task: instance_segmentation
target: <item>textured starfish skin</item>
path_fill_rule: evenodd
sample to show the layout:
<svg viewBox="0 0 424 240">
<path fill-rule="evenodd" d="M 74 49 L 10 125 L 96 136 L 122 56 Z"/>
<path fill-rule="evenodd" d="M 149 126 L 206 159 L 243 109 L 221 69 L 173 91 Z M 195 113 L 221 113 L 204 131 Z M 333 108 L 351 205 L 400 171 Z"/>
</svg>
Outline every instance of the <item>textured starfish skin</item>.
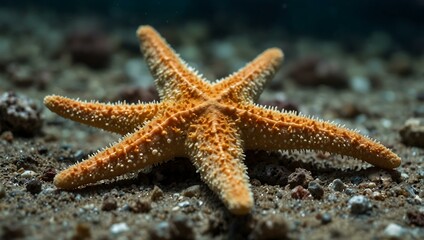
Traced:
<svg viewBox="0 0 424 240">
<path fill-rule="evenodd" d="M 254 203 L 244 162 L 243 149 L 284 150 L 316 150 L 344 155 L 363 160 L 381 168 L 390 169 L 398 167 L 401 161 L 398 156 L 382 145 L 358 133 L 327 122 L 259 106 L 254 103 L 261 93 L 266 82 L 272 78 L 283 59 L 283 53 L 277 48 L 268 49 L 236 73 L 215 83 L 205 80 L 181 60 L 153 28 L 149 26 L 142 26 L 136 31 L 141 43 L 141 48 L 153 76 L 161 98 L 161 103 L 139 104 L 105 104 L 94 102 L 83 102 L 55 95 L 47 96 L 44 101 L 45 105 L 55 113 L 72 120 L 109 131 L 125 135 L 120 141 L 83 161 L 59 173 L 53 181 L 56 186 L 63 189 L 72 189 L 92 183 L 142 169 L 176 157 L 189 157 L 203 180 L 220 198 L 233 214 L 248 214 L 253 207 Z"/>
</svg>

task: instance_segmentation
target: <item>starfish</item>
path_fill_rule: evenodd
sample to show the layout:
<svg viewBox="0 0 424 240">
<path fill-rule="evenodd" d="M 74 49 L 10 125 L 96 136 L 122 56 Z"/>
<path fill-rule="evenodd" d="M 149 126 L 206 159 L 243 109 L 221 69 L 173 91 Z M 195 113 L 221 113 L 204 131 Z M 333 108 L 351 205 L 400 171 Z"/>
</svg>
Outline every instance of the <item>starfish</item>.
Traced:
<svg viewBox="0 0 424 240">
<path fill-rule="evenodd" d="M 160 97 L 160 102 L 134 104 L 85 102 L 55 95 L 45 96 L 44 103 L 50 110 L 66 118 L 85 124 L 124 135 L 120 141 L 59 173 L 54 179 L 54 184 L 60 189 L 73 189 L 93 183 L 152 166 L 177 157 L 188 157 L 196 168 L 202 179 L 219 197 L 232 214 L 248 214 L 255 205 L 244 162 L 244 149 L 251 149 L 273 151 L 277 150 L 300 151 L 310 150 L 328 152 L 362 160 L 384 169 L 390 169 L 398 167 L 401 161 L 397 155 L 381 144 L 352 130 L 324 121 L 304 116 L 291 112 L 282 111 L 259 105 L 255 103 L 267 82 L 273 77 L 283 59 L 283 52 L 277 48 L 272 48 L 265 51 L 239 71 L 219 81 L 211 82 L 205 79 L 179 57 L 159 34 L 151 26 L 140 26 L 137 33 L 142 51 L 154 78 Z"/>
</svg>

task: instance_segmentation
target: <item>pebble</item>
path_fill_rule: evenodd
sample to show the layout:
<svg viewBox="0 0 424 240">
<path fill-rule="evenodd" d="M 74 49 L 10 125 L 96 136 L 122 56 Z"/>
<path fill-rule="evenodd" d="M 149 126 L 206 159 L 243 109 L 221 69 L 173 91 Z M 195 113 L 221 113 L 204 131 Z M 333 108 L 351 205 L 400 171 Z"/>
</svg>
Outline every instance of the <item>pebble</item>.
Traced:
<svg viewBox="0 0 424 240">
<path fill-rule="evenodd" d="M 46 169 L 43 173 L 41 177 L 42 180 L 48 182 L 52 182 L 54 178 L 56 175 L 56 170 L 53 168 L 48 168 L 50 169 Z"/>
<path fill-rule="evenodd" d="M 195 185 L 191 186 L 187 188 L 182 191 L 182 195 L 186 197 L 199 197 L 201 192 L 200 189 L 200 185 Z"/>
<path fill-rule="evenodd" d="M 25 170 L 21 175 L 21 177 L 26 178 L 31 178 L 37 175 L 36 174 L 34 171 L 29 170 Z"/>
<path fill-rule="evenodd" d="M 325 213 L 321 215 L 321 223 L 325 225 L 326 224 L 330 223 L 332 220 L 332 218 L 330 214 L 326 213 Z"/>
<path fill-rule="evenodd" d="M 12 132 L 10 131 L 4 131 L 2 134 L 1 132 L 0 139 L 2 139 L 8 142 L 8 143 L 12 143 L 14 139 L 14 136 Z M 2 131 L 1 129 L 1 125 L 0 128 L 0 132 Z"/>
<path fill-rule="evenodd" d="M 151 199 L 152 201 L 156 201 L 162 198 L 164 194 L 163 193 L 162 189 L 155 185 L 151 192 Z"/>
<path fill-rule="evenodd" d="M 371 81 L 367 78 L 362 76 L 355 76 L 350 79 L 350 88 L 356 92 L 363 93 L 367 93 L 371 90 L 372 86 L 372 85 Z"/>
<path fill-rule="evenodd" d="M 302 199 L 300 200 L 308 199 L 310 195 L 311 195 L 309 191 L 301 186 L 296 186 L 295 188 L 291 190 L 291 197 L 295 199 Z"/>
<path fill-rule="evenodd" d="M 362 177 L 358 176 L 353 176 L 350 180 L 351 183 L 355 185 L 359 184 L 363 181 Z"/>
<path fill-rule="evenodd" d="M 7 92 L 0 95 L 0 116 L 2 116 L 0 119 L 0 126 L 2 126 L 2 131 L 9 130 L 15 134 L 20 134 L 26 136 L 31 136 L 39 132 L 42 126 L 42 120 L 41 115 L 42 109 L 32 100 L 24 96 L 20 96 L 13 92 Z"/>
<path fill-rule="evenodd" d="M 308 185 L 308 189 L 312 196 L 316 199 L 322 199 L 324 194 L 324 190 L 322 186 L 317 182 L 315 181 L 310 181 Z"/>
<path fill-rule="evenodd" d="M 57 189 L 52 187 L 48 187 L 44 189 L 43 189 L 41 193 L 39 194 L 50 195 L 55 192 L 56 192 Z"/>
<path fill-rule="evenodd" d="M 346 188 L 344 191 L 344 193 L 350 196 L 354 195 L 356 192 L 356 190 L 352 188 Z"/>
<path fill-rule="evenodd" d="M 380 201 L 384 201 L 386 198 L 385 194 L 382 193 L 378 191 L 374 192 L 373 192 L 371 196 L 372 196 L 373 199 Z"/>
<path fill-rule="evenodd" d="M 376 186 L 376 183 L 372 182 L 365 182 L 360 184 L 359 183 L 358 188 L 367 188 L 372 189 L 376 188 L 377 184 Z"/>
<path fill-rule="evenodd" d="M 117 204 L 116 199 L 108 195 L 107 195 L 103 198 L 102 207 L 101 205 L 101 210 L 106 211 L 111 211 L 116 209 L 117 208 Z"/>
<path fill-rule="evenodd" d="M 24 239 L 25 235 L 25 232 L 24 227 L 23 227 L 19 224 L 12 224 L 8 223 L 10 224 L 4 224 L 2 227 L 2 231 L 0 237 L 3 239 Z"/>
<path fill-rule="evenodd" d="M 337 191 L 341 192 L 346 189 L 346 185 L 339 179 L 334 179 L 332 183 L 330 183 L 329 187 L 334 190 Z"/>
<path fill-rule="evenodd" d="M 364 214 L 371 210 L 371 204 L 368 198 L 362 195 L 356 195 L 349 199 L 348 203 L 351 213 L 359 215 L 360 214 Z"/>
<path fill-rule="evenodd" d="M 179 203 L 178 202 L 178 206 L 182 208 L 190 206 L 190 202 L 188 201 L 184 201 Z"/>
<path fill-rule="evenodd" d="M 76 226 L 74 237 L 73 235 L 72 239 L 80 239 L 82 240 L 87 239 L 91 239 L 91 232 L 89 226 L 86 224 L 81 224 L 81 223 Z"/>
<path fill-rule="evenodd" d="M 313 180 L 313 178 L 310 171 L 307 170 L 302 168 L 296 168 L 295 171 L 288 176 L 288 183 L 291 189 L 299 185 L 303 187 L 307 187 L 309 183 L 309 182 Z"/>
<path fill-rule="evenodd" d="M 407 212 L 407 218 L 409 223 L 416 226 L 420 227 L 424 227 L 424 209 L 419 209 L 421 210 L 412 210 Z"/>
<path fill-rule="evenodd" d="M 401 137 L 401 141 L 407 145 L 409 146 L 424 147 L 424 118 L 411 118 L 406 121 L 404 125 L 399 131 L 399 133 Z"/>
<path fill-rule="evenodd" d="M 122 222 L 123 223 L 118 223 L 111 225 L 111 228 L 110 226 L 109 231 L 113 234 L 117 234 L 128 231 L 129 229 L 128 225 L 126 223 Z"/>
<path fill-rule="evenodd" d="M 146 213 L 150 212 L 151 208 L 151 200 L 147 199 L 143 199 L 139 200 L 130 206 L 130 210 L 135 213 Z"/>
<path fill-rule="evenodd" d="M 26 186 L 26 190 L 32 194 L 36 194 L 40 193 L 42 189 L 42 185 L 41 181 L 37 180 L 32 180 L 28 182 Z"/>
<path fill-rule="evenodd" d="M 406 231 L 403 227 L 399 225 L 394 223 L 390 223 L 384 230 L 384 235 L 390 238 L 391 239 L 401 239 L 402 237 L 406 232 Z"/>
</svg>

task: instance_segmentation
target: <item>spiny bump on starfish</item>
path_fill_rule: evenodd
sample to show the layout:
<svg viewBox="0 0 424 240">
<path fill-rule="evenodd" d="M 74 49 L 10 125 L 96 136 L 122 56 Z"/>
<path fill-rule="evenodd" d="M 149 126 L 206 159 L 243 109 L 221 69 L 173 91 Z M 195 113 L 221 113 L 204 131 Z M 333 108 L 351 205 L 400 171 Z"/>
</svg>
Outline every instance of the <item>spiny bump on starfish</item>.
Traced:
<svg viewBox="0 0 424 240">
<path fill-rule="evenodd" d="M 223 79 L 213 83 L 204 79 L 184 62 L 179 57 L 159 34 L 151 26 L 141 26 L 137 32 L 140 42 L 141 49 L 152 74 L 161 99 L 160 103 L 118 104 L 106 104 L 95 102 L 84 102 L 54 95 L 45 97 L 44 103 L 51 110 L 62 116 L 78 122 L 124 135 L 118 142 L 77 164 L 59 173 L 54 180 L 55 186 L 65 189 L 71 189 L 145 168 L 176 157 L 189 157 L 206 184 L 216 193 L 231 212 L 235 214 L 247 214 L 253 208 L 254 202 L 244 162 L 243 149 L 283 150 L 313 150 L 334 153 L 360 159 L 385 169 L 391 169 L 400 165 L 400 158 L 381 144 L 352 130 L 346 129 L 339 125 L 289 112 L 278 111 L 274 108 L 262 106 L 255 103 L 265 85 L 274 75 L 283 59 L 283 53 L 277 48 L 268 49 L 239 71 Z"/>
</svg>

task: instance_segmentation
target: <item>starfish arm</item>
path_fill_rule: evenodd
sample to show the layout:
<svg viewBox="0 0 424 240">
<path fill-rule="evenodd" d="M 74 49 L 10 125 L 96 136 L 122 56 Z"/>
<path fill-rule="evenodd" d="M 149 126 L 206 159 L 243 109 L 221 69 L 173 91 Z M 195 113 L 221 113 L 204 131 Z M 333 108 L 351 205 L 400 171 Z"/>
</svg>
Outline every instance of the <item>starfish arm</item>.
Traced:
<svg viewBox="0 0 424 240">
<path fill-rule="evenodd" d="M 241 121 L 240 126 L 246 141 L 246 148 L 253 149 L 276 150 L 280 149 L 285 150 L 316 150 L 348 156 L 365 161 L 373 165 L 386 169 L 396 168 L 400 165 L 401 159 L 393 152 L 381 144 L 354 131 L 343 128 L 331 123 L 296 115 L 291 113 L 284 113 L 268 109 L 264 109 L 256 106 L 252 106 L 248 108 L 238 110 L 238 115 Z"/>
<path fill-rule="evenodd" d="M 246 214 L 253 208 L 253 199 L 247 174 L 245 165 L 242 163 L 244 158 L 241 140 L 234 123 L 230 122 L 224 115 L 217 112 L 211 112 L 204 115 L 191 125 L 188 132 L 188 138 L 186 143 L 187 153 L 197 169 L 203 180 L 221 199 L 230 211 L 235 214 Z"/>
<path fill-rule="evenodd" d="M 178 99 L 183 96 L 189 96 L 193 97 L 197 96 L 201 96 L 203 92 L 207 90 L 206 85 L 208 83 L 191 68 L 179 57 L 159 34 L 151 26 L 140 26 L 137 32 L 137 34 L 140 40 L 141 49 L 143 53 L 152 74 L 156 80 L 155 81 L 161 100 Z"/>
<path fill-rule="evenodd" d="M 179 156 L 183 155 L 181 149 L 184 149 L 183 141 L 179 141 L 181 129 L 179 129 L 177 121 L 170 118 L 165 121 L 153 121 L 136 132 L 123 138 L 121 141 L 101 151 L 88 159 L 76 164 L 61 172 L 54 178 L 54 183 L 58 188 L 67 189 L 72 189 L 105 179 L 110 179 L 123 174 L 136 171 L 167 160 L 171 159 L 175 156 Z"/>
<path fill-rule="evenodd" d="M 283 52 L 277 48 L 272 48 L 265 51 L 239 71 L 220 81 L 213 87 L 218 92 L 223 92 L 222 96 L 226 96 L 236 101 L 253 102 L 257 100 L 267 82 L 272 78 L 283 60 Z"/>
<path fill-rule="evenodd" d="M 160 104 L 107 104 L 91 102 L 85 102 L 55 95 L 45 96 L 44 104 L 52 111 L 63 117 L 98 128 L 117 133 L 124 134 L 132 132 L 137 128 L 153 118 L 159 110 Z"/>
</svg>

